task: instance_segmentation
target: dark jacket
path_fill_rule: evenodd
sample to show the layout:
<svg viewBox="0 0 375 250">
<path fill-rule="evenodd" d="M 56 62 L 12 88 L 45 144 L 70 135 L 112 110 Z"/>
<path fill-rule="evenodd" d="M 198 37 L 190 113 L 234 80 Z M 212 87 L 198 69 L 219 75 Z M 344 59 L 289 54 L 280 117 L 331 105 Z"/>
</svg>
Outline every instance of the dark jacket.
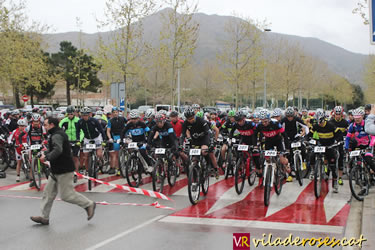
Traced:
<svg viewBox="0 0 375 250">
<path fill-rule="evenodd" d="M 52 174 L 57 174 L 55 175 L 71 172 L 75 170 L 71 149 L 68 137 L 62 129 L 55 127 L 48 131 L 51 136 L 50 136 L 48 141 L 49 149 L 46 154 L 46 160 L 50 161 L 51 169 Z"/>
</svg>

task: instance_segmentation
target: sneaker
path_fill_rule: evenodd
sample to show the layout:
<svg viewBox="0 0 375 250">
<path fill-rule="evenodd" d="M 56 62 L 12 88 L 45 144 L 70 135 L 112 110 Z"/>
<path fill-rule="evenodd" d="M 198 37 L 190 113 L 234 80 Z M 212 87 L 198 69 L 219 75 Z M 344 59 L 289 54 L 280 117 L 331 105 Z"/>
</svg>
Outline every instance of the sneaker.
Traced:
<svg viewBox="0 0 375 250">
<path fill-rule="evenodd" d="M 31 216 L 30 219 L 35 222 L 43 225 L 49 225 L 49 219 L 46 219 L 40 216 Z"/>
<path fill-rule="evenodd" d="M 74 175 L 73 183 L 77 183 L 77 175 Z"/>
<path fill-rule="evenodd" d="M 215 172 L 216 172 L 215 176 L 216 180 L 218 180 L 220 176 L 219 173 L 218 169 L 216 169 Z"/>
<path fill-rule="evenodd" d="M 121 173 L 119 169 L 117 169 L 117 171 L 116 175 L 119 176 L 121 175 Z"/>
<path fill-rule="evenodd" d="M 302 165 L 303 170 L 306 170 L 307 169 L 307 165 L 306 162 L 303 162 Z"/>
<path fill-rule="evenodd" d="M 151 166 L 147 166 L 146 168 L 146 172 L 151 174 L 153 170 L 153 167 Z"/>
<path fill-rule="evenodd" d="M 16 182 L 20 182 L 20 176 L 16 176 Z"/>
<path fill-rule="evenodd" d="M 366 188 L 363 188 L 358 194 L 359 196 L 363 196 L 366 195 L 367 191 Z"/>
<path fill-rule="evenodd" d="M 336 181 L 333 186 L 333 191 L 334 193 L 338 193 L 338 185 Z"/>
<path fill-rule="evenodd" d="M 29 188 L 30 186 L 30 188 L 35 186 L 34 180 L 30 180 Z"/>
<path fill-rule="evenodd" d="M 108 172 L 109 175 L 112 175 L 116 173 L 115 169 L 113 168 L 111 168 Z"/>
<path fill-rule="evenodd" d="M 96 204 L 94 201 L 93 204 L 86 208 L 85 209 L 87 213 L 88 217 L 87 216 L 87 220 L 91 220 L 95 213 L 96 205 Z"/>
<path fill-rule="evenodd" d="M 341 185 L 343 185 L 343 181 L 341 177 L 338 179 L 338 184 Z"/>
<path fill-rule="evenodd" d="M 263 186 L 263 177 L 259 177 L 259 181 L 258 186 Z"/>
<path fill-rule="evenodd" d="M 314 179 L 314 174 L 312 170 L 310 173 L 309 179 L 312 180 Z"/>
<path fill-rule="evenodd" d="M 288 176 L 287 180 L 285 181 L 290 182 L 294 181 L 293 180 L 293 177 L 292 176 Z"/>
</svg>

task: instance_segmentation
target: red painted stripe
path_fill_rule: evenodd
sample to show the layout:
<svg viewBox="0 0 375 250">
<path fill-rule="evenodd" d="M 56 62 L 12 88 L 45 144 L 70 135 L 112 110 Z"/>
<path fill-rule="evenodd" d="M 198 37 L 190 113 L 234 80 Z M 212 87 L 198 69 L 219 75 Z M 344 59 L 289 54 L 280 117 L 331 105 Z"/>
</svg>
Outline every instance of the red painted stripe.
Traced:
<svg viewBox="0 0 375 250">
<path fill-rule="evenodd" d="M 0 189 L 0 191 L 6 190 L 22 185 L 29 183 L 29 181 L 25 181 L 27 182 L 22 182 L 18 183 L 5 186 L 1 186 Z"/>
<path fill-rule="evenodd" d="M 187 177 L 176 182 L 174 186 L 172 187 L 171 187 L 167 184 L 165 185 L 163 189 L 163 193 L 168 196 L 169 196 L 175 193 L 181 189 L 188 185 L 188 181 Z"/>
<path fill-rule="evenodd" d="M 349 214 L 350 210 L 350 206 L 351 205 L 347 204 L 328 222 L 328 225 L 339 226 L 344 226 L 345 228 L 346 224 Z"/>
</svg>

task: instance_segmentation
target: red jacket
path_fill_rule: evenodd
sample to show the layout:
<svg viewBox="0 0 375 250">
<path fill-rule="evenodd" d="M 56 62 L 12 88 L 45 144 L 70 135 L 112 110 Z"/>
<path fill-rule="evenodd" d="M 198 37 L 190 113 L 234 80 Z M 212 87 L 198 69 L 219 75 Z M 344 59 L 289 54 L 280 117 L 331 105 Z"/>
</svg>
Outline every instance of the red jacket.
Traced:
<svg viewBox="0 0 375 250">
<path fill-rule="evenodd" d="M 180 119 L 175 123 L 171 122 L 171 124 L 174 130 L 177 137 L 178 138 L 180 138 L 182 131 L 182 125 L 184 122 L 184 121 Z"/>
</svg>

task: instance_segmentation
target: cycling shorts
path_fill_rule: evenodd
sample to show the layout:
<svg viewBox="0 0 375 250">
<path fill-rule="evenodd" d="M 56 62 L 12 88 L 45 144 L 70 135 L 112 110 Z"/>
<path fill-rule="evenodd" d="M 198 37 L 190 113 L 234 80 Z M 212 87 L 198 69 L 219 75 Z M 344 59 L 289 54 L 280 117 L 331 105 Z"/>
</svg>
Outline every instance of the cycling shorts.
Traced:
<svg viewBox="0 0 375 250">
<path fill-rule="evenodd" d="M 110 150 L 109 152 L 119 151 L 120 149 L 120 144 L 116 142 L 120 139 L 121 139 L 120 135 L 114 135 L 113 137 L 113 141 L 114 141 L 112 146 L 110 146 Z"/>
<path fill-rule="evenodd" d="M 96 145 L 96 149 L 101 149 L 103 140 L 101 135 L 99 135 L 99 136 L 93 139 L 90 139 L 84 138 L 83 144 L 85 145 L 90 143 L 90 141 L 94 140 Z M 86 148 L 83 148 L 83 152 L 86 153 L 90 152 L 91 151 L 84 149 Z"/>
</svg>

